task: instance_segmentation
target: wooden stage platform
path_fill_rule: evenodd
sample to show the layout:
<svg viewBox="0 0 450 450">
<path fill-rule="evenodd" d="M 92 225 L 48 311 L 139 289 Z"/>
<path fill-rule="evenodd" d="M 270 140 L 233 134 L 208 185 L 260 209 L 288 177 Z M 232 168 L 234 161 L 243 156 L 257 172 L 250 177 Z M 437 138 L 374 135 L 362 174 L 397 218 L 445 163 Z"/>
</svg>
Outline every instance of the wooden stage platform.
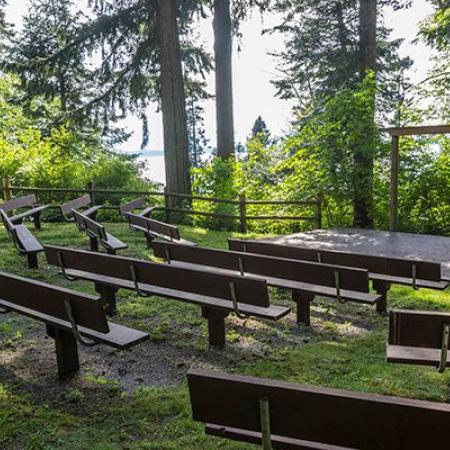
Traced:
<svg viewBox="0 0 450 450">
<path fill-rule="evenodd" d="M 277 242 L 283 244 L 318 248 L 336 251 L 344 251 L 396 258 L 407 258 L 438 262 L 442 264 L 442 278 L 450 281 L 450 237 L 393 232 L 356 229 L 322 229 L 313 231 L 282 236 L 262 240 L 264 241 Z"/>
</svg>

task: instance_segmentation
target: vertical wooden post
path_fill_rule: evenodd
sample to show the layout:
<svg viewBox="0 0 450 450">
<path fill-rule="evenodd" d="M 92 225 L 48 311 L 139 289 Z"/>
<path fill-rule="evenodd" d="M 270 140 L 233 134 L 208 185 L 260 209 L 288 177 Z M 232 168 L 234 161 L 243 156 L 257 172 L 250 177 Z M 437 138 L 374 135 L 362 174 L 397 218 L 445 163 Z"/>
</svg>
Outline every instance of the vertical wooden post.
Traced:
<svg viewBox="0 0 450 450">
<path fill-rule="evenodd" d="M 316 197 L 316 214 L 317 226 L 319 230 L 322 226 L 322 203 L 323 201 L 322 194 L 318 193 Z"/>
<path fill-rule="evenodd" d="M 3 193 L 5 202 L 11 200 L 12 198 L 11 183 L 10 178 L 9 176 L 5 176 L 5 177 L 3 180 Z"/>
<path fill-rule="evenodd" d="M 166 218 L 166 222 L 170 224 L 171 222 L 171 214 L 169 208 L 171 207 L 172 203 L 170 200 L 170 197 L 169 192 L 167 186 L 164 189 L 164 197 Z"/>
<path fill-rule="evenodd" d="M 399 164 L 399 135 L 392 135 L 391 152 L 391 178 L 390 201 L 390 231 L 397 231 L 398 227 L 398 186 Z"/>
<path fill-rule="evenodd" d="M 87 187 L 87 189 L 91 199 L 91 205 L 94 206 L 95 204 L 95 184 L 93 181 L 89 181 Z"/>
<path fill-rule="evenodd" d="M 205 307 L 202 307 L 202 317 L 208 320 L 209 345 L 218 348 L 223 348 L 225 345 L 225 338 L 226 334 L 225 327 L 225 319 L 228 315 L 228 312 L 223 310 Z"/>
<path fill-rule="evenodd" d="M 387 311 L 387 294 L 390 289 L 391 285 L 391 284 L 385 281 L 381 280 L 373 280 L 372 285 L 373 283 L 373 288 L 381 297 L 376 306 L 376 311 L 380 314 L 385 314 Z"/>
<path fill-rule="evenodd" d="M 246 195 L 245 193 L 241 193 L 239 197 L 240 215 L 240 231 L 243 233 L 247 233 L 247 210 Z"/>
<path fill-rule="evenodd" d="M 54 338 L 55 342 L 59 379 L 65 379 L 79 370 L 79 360 L 77 344 L 76 340 L 71 332 L 66 331 L 54 328 L 49 332 Z"/>
</svg>

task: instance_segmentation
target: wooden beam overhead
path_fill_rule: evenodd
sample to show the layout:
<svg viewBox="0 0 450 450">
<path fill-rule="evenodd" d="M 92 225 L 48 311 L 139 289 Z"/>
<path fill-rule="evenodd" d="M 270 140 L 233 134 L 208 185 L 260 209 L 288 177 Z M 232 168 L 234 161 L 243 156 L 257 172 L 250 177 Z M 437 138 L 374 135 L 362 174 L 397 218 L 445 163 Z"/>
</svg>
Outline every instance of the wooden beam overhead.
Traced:
<svg viewBox="0 0 450 450">
<path fill-rule="evenodd" d="M 388 133 L 393 136 L 419 135 L 449 134 L 450 134 L 450 125 L 435 125 L 431 126 L 416 126 L 404 127 L 384 128 L 379 131 Z"/>
</svg>

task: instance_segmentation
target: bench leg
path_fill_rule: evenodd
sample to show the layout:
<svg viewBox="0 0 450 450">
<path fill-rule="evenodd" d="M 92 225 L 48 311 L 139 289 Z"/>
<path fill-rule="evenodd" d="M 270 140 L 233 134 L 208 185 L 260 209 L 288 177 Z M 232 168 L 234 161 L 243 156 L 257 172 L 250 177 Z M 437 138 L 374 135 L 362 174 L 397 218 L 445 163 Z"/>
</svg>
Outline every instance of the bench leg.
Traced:
<svg viewBox="0 0 450 450">
<path fill-rule="evenodd" d="M 152 243 L 154 239 L 150 234 L 146 233 L 144 233 L 145 236 L 147 241 L 147 245 L 149 249 L 152 249 Z"/>
<path fill-rule="evenodd" d="M 105 309 L 105 313 L 111 316 L 117 314 L 117 310 L 116 297 L 117 289 L 110 286 L 96 284 L 95 287 L 96 292 L 101 296 L 101 299 Z"/>
<path fill-rule="evenodd" d="M 33 220 L 35 229 L 40 230 L 41 230 L 41 213 L 38 213 L 33 216 Z"/>
<path fill-rule="evenodd" d="M 112 255 L 116 255 L 116 251 L 112 249 L 107 248 L 109 249 L 107 249 L 107 254 Z"/>
<path fill-rule="evenodd" d="M 292 300 L 296 303 L 297 307 L 297 324 L 302 323 L 310 327 L 310 309 L 311 303 L 314 299 L 315 295 L 311 293 L 302 291 L 292 291 Z"/>
<path fill-rule="evenodd" d="M 28 266 L 30 269 L 34 269 L 38 268 L 38 257 L 37 253 L 27 253 L 27 256 Z"/>
<path fill-rule="evenodd" d="M 376 311 L 380 314 L 385 314 L 387 311 L 387 294 L 391 286 L 388 282 L 381 280 L 373 280 L 373 287 L 377 294 L 381 296 L 380 300 L 377 302 L 376 307 Z"/>
<path fill-rule="evenodd" d="M 90 236 L 89 238 L 90 242 L 90 250 L 96 252 L 100 251 L 99 250 L 98 243 L 98 239 L 95 237 Z"/>
<path fill-rule="evenodd" d="M 55 342 L 59 379 L 64 379 L 72 375 L 79 370 L 79 359 L 77 341 L 71 332 L 64 331 L 60 329 L 48 326 L 47 327 L 47 334 L 53 338 Z"/>
<path fill-rule="evenodd" d="M 225 319 L 229 313 L 225 311 L 212 308 L 202 307 L 202 317 L 208 320 L 208 324 L 209 342 L 210 346 L 213 346 L 219 348 L 223 348 L 225 345 Z"/>
</svg>

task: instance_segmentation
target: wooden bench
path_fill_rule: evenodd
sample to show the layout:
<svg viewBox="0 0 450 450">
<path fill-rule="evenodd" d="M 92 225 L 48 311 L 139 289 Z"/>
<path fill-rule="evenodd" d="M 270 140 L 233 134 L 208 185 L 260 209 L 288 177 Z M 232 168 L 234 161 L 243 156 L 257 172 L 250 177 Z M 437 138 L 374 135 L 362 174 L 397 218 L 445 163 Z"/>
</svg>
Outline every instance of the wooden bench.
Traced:
<svg viewBox="0 0 450 450">
<path fill-rule="evenodd" d="M 360 254 L 360 253 L 314 249 L 307 247 L 293 246 L 267 242 L 247 240 L 237 240 L 229 239 L 229 246 L 230 250 L 253 253 L 306 261 L 313 261 L 344 266 L 362 268 L 369 271 L 369 277 L 372 281 L 374 290 L 383 298 L 380 309 L 387 311 L 387 294 L 392 284 L 398 284 L 411 286 L 415 289 L 426 288 L 440 290 L 445 290 L 449 284 L 448 280 L 443 280 L 441 267 L 439 263 L 424 261 L 420 261 Z"/>
<path fill-rule="evenodd" d="M 151 214 L 155 207 L 147 207 L 145 199 L 141 197 L 124 204 L 119 207 L 119 211 L 120 215 L 126 218 L 126 213 L 131 213 L 138 209 L 142 210 L 137 214 L 144 217 L 150 217 Z"/>
<path fill-rule="evenodd" d="M 211 345 L 222 347 L 225 343 L 225 319 L 231 312 L 235 312 L 241 317 L 253 316 L 273 320 L 278 320 L 291 312 L 289 307 L 271 305 L 266 282 L 255 278 L 214 274 L 204 271 L 181 268 L 134 259 L 51 246 L 45 246 L 48 264 L 59 266 L 66 277 L 70 280 L 80 279 L 93 282 L 109 307 L 109 313 L 116 309 L 116 291 L 121 288 L 135 291 L 141 297 L 155 296 L 173 299 L 195 304 L 201 306 L 203 317 L 208 320 L 209 340 Z"/>
<path fill-rule="evenodd" d="M 128 349 L 148 339 L 148 334 L 116 324 L 107 321 L 101 300 L 96 297 L 40 282 L 0 272 L 0 306 L 6 312 L 14 312 L 44 323 L 47 327 L 47 333 L 55 342 L 59 378 L 64 378 L 79 370 L 78 344 L 86 346 L 92 346 L 98 344 L 104 344 L 120 350 Z"/>
<path fill-rule="evenodd" d="M 130 213 L 126 213 L 125 216 L 131 228 L 137 231 L 143 232 L 147 240 L 149 246 L 157 238 L 167 241 L 180 243 L 184 245 L 188 245 L 192 246 L 197 244 L 181 238 L 179 230 L 177 226 L 172 225 L 139 215 Z"/>
<path fill-rule="evenodd" d="M 28 268 L 38 268 L 38 253 L 44 250 L 41 244 L 26 226 L 22 224 L 14 225 L 6 213 L 0 209 L 0 213 L 5 229 L 12 240 L 19 254 L 27 256 Z"/>
<path fill-rule="evenodd" d="M 90 194 L 85 194 L 85 195 L 67 202 L 60 207 L 61 214 L 66 221 L 74 222 L 73 212 L 74 210 L 80 212 L 85 216 L 90 218 L 95 221 L 97 216 L 98 211 L 104 206 L 100 205 L 92 205 L 92 200 Z"/>
<path fill-rule="evenodd" d="M 124 243 L 109 233 L 108 234 L 103 226 L 92 219 L 73 209 L 72 216 L 80 231 L 84 231 L 88 236 L 90 240 L 90 249 L 95 252 L 99 252 L 99 242 L 108 253 L 114 255 L 118 251 L 129 247 Z"/>
<path fill-rule="evenodd" d="M 387 347 L 387 361 L 396 363 L 434 366 L 438 368 L 439 372 L 443 372 L 450 364 L 447 358 L 447 352 L 449 343 L 450 327 L 450 313 L 431 311 L 393 310 L 390 312 L 389 331 L 389 339 Z"/>
<path fill-rule="evenodd" d="M 190 369 L 187 375 L 192 409 L 193 419 L 206 424 L 206 433 L 228 439 L 260 445 L 263 449 L 304 450 L 445 450 L 449 448 L 448 435 L 444 432 L 450 422 L 450 408 L 448 404 L 302 385 L 273 380 Z"/>
<path fill-rule="evenodd" d="M 13 212 L 16 210 L 21 210 L 27 208 L 31 208 L 24 211 L 14 215 L 10 216 L 10 219 L 13 224 L 21 224 L 25 218 L 32 217 L 34 223 L 35 229 L 41 229 L 41 213 L 49 206 L 39 206 L 35 193 L 29 195 L 12 199 L 0 205 L 0 209 L 7 213 Z"/>
<path fill-rule="evenodd" d="M 177 244 L 153 241 L 151 245 L 155 256 L 164 259 L 172 265 L 189 268 L 208 270 L 218 273 L 247 275 L 265 280 L 271 286 L 290 290 L 294 301 L 297 305 L 297 321 L 310 326 L 310 306 L 316 295 L 337 299 L 341 302 L 349 301 L 373 305 L 378 303 L 381 299 L 380 295 L 369 293 L 369 283 L 368 272 L 364 270 L 333 265 L 315 263 L 240 252 L 227 251 L 201 247 L 194 247 Z"/>
</svg>

